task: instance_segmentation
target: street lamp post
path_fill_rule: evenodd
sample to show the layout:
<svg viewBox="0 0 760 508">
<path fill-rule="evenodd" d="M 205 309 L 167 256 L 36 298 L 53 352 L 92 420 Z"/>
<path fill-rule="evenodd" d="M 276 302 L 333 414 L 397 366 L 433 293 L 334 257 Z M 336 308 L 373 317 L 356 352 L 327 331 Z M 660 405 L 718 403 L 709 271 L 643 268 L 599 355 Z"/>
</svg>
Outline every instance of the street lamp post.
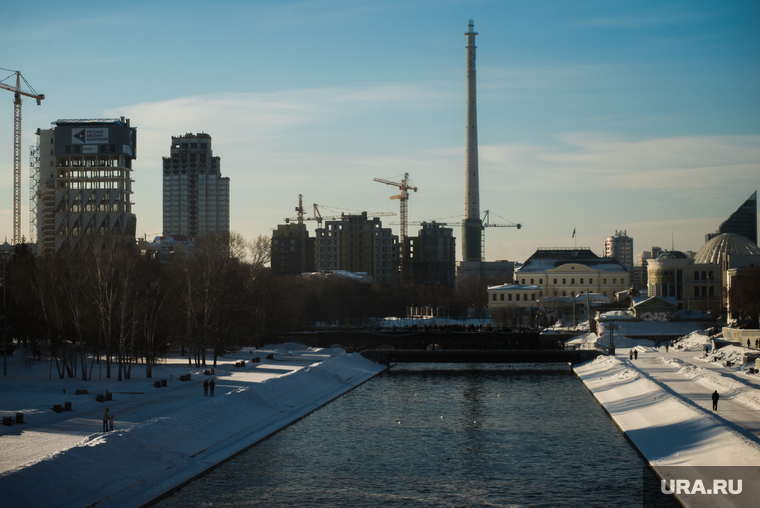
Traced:
<svg viewBox="0 0 760 508">
<path fill-rule="evenodd" d="M 6 291 L 7 281 L 7 272 L 6 268 L 7 264 L 7 255 L 12 252 L 13 248 L 7 241 L 7 239 L 0 247 L 0 251 L 3 255 L 3 331 L 4 363 L 4 375 L 7 375 L 7 357 L 8 353 L 7 330 L 7 301 L 6 297 L 7 293 Z"/>
</svg>

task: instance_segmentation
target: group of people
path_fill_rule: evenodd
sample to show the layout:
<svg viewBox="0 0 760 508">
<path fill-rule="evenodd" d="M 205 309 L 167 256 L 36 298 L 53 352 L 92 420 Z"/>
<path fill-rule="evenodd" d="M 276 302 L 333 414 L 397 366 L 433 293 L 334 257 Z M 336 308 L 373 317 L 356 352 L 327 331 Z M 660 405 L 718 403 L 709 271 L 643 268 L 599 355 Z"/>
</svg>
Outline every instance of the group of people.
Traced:
<svg viewBox="0 0 760 508">
<path fill-rule="evenodd" d="M 103 432 L 108 432 L 114 430 L 114 424 L 115 414 L 109 414 L 109 407 L 103 412 Z"/>
<path fill-rule="evenodd" d="M 106 408 L 103 414 L 102 421 L 103 419 L 103 432 L 108 432 L 114 430 L 114 426 L 115 414 L 109 414 L 110 408 Z M 205 380 L 203 384 L 203 388 L 204 396 L 208 396 L 210 391 L 210 396 L 214 396 L 215 381 L 212 378 L 211 381 Z"/>
<path fill-rule="evenodd" d="M 631 349 L 629 352 L 629 359 L 632 360 L 637 359 L 638 355 L 638 351 L 635 349 Z"/>
<path fill-rule="evenodd" d="M 210 396 L 214 397 L 214 391 L 215 383 L 214 379 L 211 379 L 210 384 L 208 380 L 205 380 L 203 384 L 203 390 L 204 396 L 208 396 L 209 394 L 209 388 L 210 390 Z"/>
</svg>

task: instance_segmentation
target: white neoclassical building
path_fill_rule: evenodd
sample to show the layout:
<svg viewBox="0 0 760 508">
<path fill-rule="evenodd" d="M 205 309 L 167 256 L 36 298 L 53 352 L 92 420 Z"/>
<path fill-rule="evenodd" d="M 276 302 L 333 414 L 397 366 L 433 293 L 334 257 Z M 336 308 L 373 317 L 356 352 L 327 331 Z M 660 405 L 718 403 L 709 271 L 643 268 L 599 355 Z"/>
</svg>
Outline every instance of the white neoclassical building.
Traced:
<svg viewBox="0 0 760 508">
<path fill-rule="evenodd" d="M 520 307 L 536 307 L 539 300 L 545 297 L 573 297 L 586 294 L 598 294 L 612 301 L 616 293 L 631 288 L 631 275 L 627 269 L 614 259 L 600 258 L 588 248 L 540 248 L 515 271 L 514 284 L 488 287 L 489 308 L 512 305 Z"/>
</svg>

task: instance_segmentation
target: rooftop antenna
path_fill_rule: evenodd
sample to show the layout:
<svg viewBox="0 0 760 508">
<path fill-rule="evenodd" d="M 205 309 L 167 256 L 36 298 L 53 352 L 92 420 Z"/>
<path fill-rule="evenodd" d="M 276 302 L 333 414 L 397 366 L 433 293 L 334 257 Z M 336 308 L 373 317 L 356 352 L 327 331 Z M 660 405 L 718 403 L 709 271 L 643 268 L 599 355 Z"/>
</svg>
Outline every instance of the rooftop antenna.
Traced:
<svg viewBox="0 0 760 508">
<path fill-rule="evenodd" d="M 674 251 L 674 238 L 673 231 L 671 231 L 671 251 Z"/>
</svg>

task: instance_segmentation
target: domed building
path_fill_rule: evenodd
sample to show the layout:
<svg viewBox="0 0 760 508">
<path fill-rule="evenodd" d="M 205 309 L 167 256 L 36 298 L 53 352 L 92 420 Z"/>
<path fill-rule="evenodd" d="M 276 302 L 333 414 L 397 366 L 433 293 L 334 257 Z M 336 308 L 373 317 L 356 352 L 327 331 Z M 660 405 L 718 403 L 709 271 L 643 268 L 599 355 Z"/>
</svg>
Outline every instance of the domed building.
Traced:
<svg viewBox="0 0 760 508">
<path fill-rule="evenodd" d="M 665 251 L 659 255 L 657 259 L 648 260 L 648 296 L 653 297 L 659 297 L 670 300 L 678 305 L 678 309 L 712 311 L 716 316 L 720 311 L 722 304 L 721 298 L 722 276 L 719 262 L 700 262 L 679 251 Z"/>
<path fill-rule="evenodd" d="M 726 259 L 726 255 L 760 255 L 760 248 L 746 237 L 737 234 L 729 233 L 725 233 L 714 237 L 702 246 L 697 253 L 694 260 L 695 264 L 719 264 Z"/>
</svg>

